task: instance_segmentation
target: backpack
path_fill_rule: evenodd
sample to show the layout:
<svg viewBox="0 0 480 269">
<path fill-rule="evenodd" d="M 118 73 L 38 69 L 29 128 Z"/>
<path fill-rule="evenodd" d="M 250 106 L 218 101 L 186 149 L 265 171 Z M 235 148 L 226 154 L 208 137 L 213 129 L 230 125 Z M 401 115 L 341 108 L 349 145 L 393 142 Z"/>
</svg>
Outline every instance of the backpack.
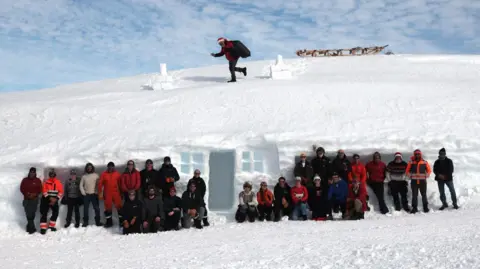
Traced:
<svg viewBox="0 0 480 269">
<path fill-rule="evenodd" d="M 233 42 L 232 40 L 234 54 L 238 56 L 243 58 L 247 58 L 251 56 L 251 52 L 250 51 L 242 42 L 238 40 L 234 40 Z"/>
</svg>

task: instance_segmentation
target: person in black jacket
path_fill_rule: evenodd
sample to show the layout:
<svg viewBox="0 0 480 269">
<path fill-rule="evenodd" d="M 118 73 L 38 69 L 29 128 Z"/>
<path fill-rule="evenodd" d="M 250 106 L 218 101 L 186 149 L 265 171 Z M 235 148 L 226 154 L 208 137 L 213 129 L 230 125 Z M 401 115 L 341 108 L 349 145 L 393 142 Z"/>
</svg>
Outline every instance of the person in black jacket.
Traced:
<svg viewBox="0 0 480 269">
<path fill-rule="evenodd" d="M 456 210 L 458 207 L 456 193 L 453 182 L 453 178 L 454 166 L 452 160 L 447 157 L 445 148 L 441 148 L 439 152 L 439 158 L 435 162 L 433 167 L 433 171 L 435 175 L 435 180 L 437 181 L 438 187 L 440 194 L 440 198 L 442 205 L 438 210 L 443 210 L 449 206 L 446 200 L 445 189 L 445 185 L 447 186 L 450 192 L 453 206 Z"/>
<path fill-rule="evenodd" d="M 332 161 L 331 166 L 330 176 L 334 174 L 332 173 L 337 173 L 339 177 L 346 181 L 348 181 L 348 176 L 352 169 L 351 163 L 346 156 L 345 151 L 341 149 L 339 150 L 338 150 L 336 158 Z"/>
<path fill-rule="evenodd" d="M 182 197 L 183 219 L 183 228 L 190 228 L 193 220 L 194 226 L 198 229 L 202 229 L 201 221 L 204 214 L 205 208 L 205 204 L 201 195 L 197 189 L 195 183 L 191 183 L 189 188 L 183 193 Z"/>
<path fill-rule="evenodd" d="M 198 169 L 197 168 L 194 172 L 194 176 L 189 180 L 187 185 L 187 189 L 190 189 L 190 184 L 195 183 L 197 191 L 205 203 L 206 185 L 206 183 L 202 177 L 200 177 L 201 173 L 202 172 Z M 203 224 L 204 226 L 208 226 L 210 225 L 208 221 L 208 211 L 205 205 L 204 210 L 205 208 L 205 214 L 202 216 L 203 220 Z"/>
<path fill-rule="evenodd" d="M 176 191 L 175 187 L 171 187 L 168 192 L 168 196 L 163 198 L 165 215 L 164 230 L 166 231 L 175 230 L 179 230 L 179 224 L 181 216 L 182 201 L 181 198 L 176 195 Z"/>
<path fill-rule="evenodd" d="M 164 156 L 164 162 L 158 172 L 159 180 L 159 185 L 161 186 L 163 194 L 163 197 L 169 197 L 169 190 L 173 187 L 175 186 L 175 182 L 179 181 L 180 177 L 176 168 L 172 165 L 170 156 L 166 156 L 165 158 Z"/>
<path fill-rule="evenodd" d="M 309 191 L 308 198 L 308 203 L 309 207 L 312 212 L 312 220 L 316 220 L 319 221 L 326 220 L 329 213 L 329 209 L 330 209 L 329 205 L 328 194 L 328 185 L 326 188 L 322 186 L 321 179 L 317 174 L 314 178 L 314 185 L 307 190 Z"/>
<path fill-rule="evenodd" d="M 315 145 L 313 145 L 313 149 L 315 150 L 316 148 L 316 156 L 313 160 L 312 158 L 311 164 L 313 169 L 313 173 L 319 176 L 320 176 L 322 185 L 324 187 L 328 187 L 328 178 L 330 177 L 331 163 L 330 159 L 329 158 L 325 156 L 325 150 L 323 147 L 319 147 L 317 150 Z"/>
<path fill-rule="evenodd" d="M 301 161 L 297 163 L 294 169 L 294 177 L 301 177 L 302 183 L 302 185 L 307 186 L 311 186 L 313 185 L 312 181 L 313 175 L 313 169 L 309 161 L 306 160 L 307 157 L 305 153 L 301 153 L 300 157 Z"/>
<path fill-rule="evenodd" d="M 291 219 L 292 207 L 291 195 L 290 193 L 291 187 L 286 183 L 286 179 L 283 177 L 278 178 L 278 182 L 274 188 L 274 221 L 277 222 L 283 217 L 281 216 L 287 216 Z"/>
<path fill-rule="evenodd" d="M 147 197 L 148 196 L 147 191 L 148 191 L 150 186 L 155 186 L 158 195 L 160 189 L 160 185 L 158 181 L 158 171 L 153 168 L 153 161 L 149 158 L 145 163 L 145 170 L 144 168 L 141 172 L 140 170 L 141 184 L 141 193 L 143 197 Z"/>
<path fill-rule="evenodd" d="M 150 185 L 147 191 L 147 194 L 143 200 L 143 213 L 142 217 L 143 221 L 143 229 L 144 233 L 155 233 L 160 230 L 162 222 L 164 222 L 165 218 L 165 214 L 163 206 L 163 202 L 162 198 L 157 196 L 157 192 L 154 186 Z"/>
<path fill-rule="evenodd" d="M 141 229 L 143 210 L 143 206 L 142 202 L 137 199 L 137 195 L 135 190 L 129 190 L 128 193 L 128 198 L 125 202 L 120 212 L 122 218 L 123 234 L 126 235 L 130 234 L 141 233 Z"/>
</svg>

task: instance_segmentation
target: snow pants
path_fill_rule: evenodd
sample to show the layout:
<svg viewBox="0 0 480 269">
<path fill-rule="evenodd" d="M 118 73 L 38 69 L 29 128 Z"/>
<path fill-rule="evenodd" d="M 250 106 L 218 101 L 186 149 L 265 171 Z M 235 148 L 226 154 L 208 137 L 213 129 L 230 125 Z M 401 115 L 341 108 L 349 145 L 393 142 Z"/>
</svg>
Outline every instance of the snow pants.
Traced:
<svg viewBox="0 0 480 269">
<path fill-rule="evenodd" d="M 260 221 L 263 221 L 265 218 L 267 221 L 271 221 L 272 219 L 272 213 L 273 209 L 272 205 L 259 205 L 257 206 L 258 212 L 258 217 Z"/>
<path fill-rule="evenodd" d="M 344 215 L 346 214 L 346 201 L 339 201 L 335 199 L 332 199 L 330 202 L 330 207 L 329 214 L 332 215 L 332 211 L 334 213 L 339 213 L 339 209 L 343 216 Z"/>
<path fill-rule="evenodd" d="M 403 206 L 404 210 L 408 211 L 408 200 L 407 196 L 408 190 L 408 185 L 406 181 L 391 181 L 390 180 L 389 185 L 393 199 L 395 208 L 395 210 L 400 211 Z"/>
<path fill-rule="evenodd" d="M 89 208 L 91 202 L 95 215 L 95 221 L 98 222 L 100 221 L 100 212 L 98 195 L 96 194 L 88 194 L 84 196 L 84 223 L 88 224 L 89 218 Z M 107 202 L 105 202 L 105 208 L 107 208 Z M 111 210 L 111 203 L 110 205 L 110 212 Z"/>
<path fill-rule="evenodd" d="M 31 200 L 23 200 L 22 205 L 23 205 L 27 221 L 27 224 L 26 229 L 28 233 L 33 232 L 36 230 L 34 222 L 35 217 L 38 205 L 38 198 Z"/>
<path fill-rule="evenodd" d="M 180 211 L 174 211 L 174 214 L 171 216 L 168 215 L 168 212 L 165 212 L 165 216 L 164 229 L 166 231 L 174 230 L 178 230 L 178 225 L 180 221 L 181 215 Z"/>
<path fill-rule="evenodd" d="M 49 198 L 42 197 L 40 207 L 40 212 L 41 216 L 40 223 L 40 229 L 43 230 L 47 230 L 47 228 L 55 228 L 57 217 L 58 219 L 59 210 L 59 206 L 58 201 L 52 205 L 50 205 L 50 201 Z M 52 212 L 49 223 L 47 225 L 47 219 L 49 210 L 53 211 Z"/>
<path fill-rule="evenodd" d="M 439 180 L 438 182 L 437 180 L 438 187 L 440 194 L 440 199 L 443 205 L 448 205 L 447 201 L 446 200 L 445 189 L 445 185 L 447 186 L 450 192 L 452 203 L 453 205 L 457 205 L 457 199 L 453 181 L 443 181 Z"/>
<path fill-rule="evenodd" d="M 312 212 L 312 219 L 326 219 L 328 214 L 329 214 L 329 210 L 328 201 L 320 201 L 322 202 L 318 202 L 310 208 Z"/>
<path fill-rule="evenodd" d="M 372 190 L 377 198 L 379 204 L 380 212 L 383 214 L 385 214 L 389 212 L 388 207 L 386 206 L 384 194 L 385 192 L 384 186 L 384 182 L 368 182 L 368 185 Z"/>
<path fill-rule="evenodd" d="M 235 59 L 237 60 L 229 61 L 229 70 L 231 75 L 231 79 L 234 80 L 236 80 L 236 76 L 235 72 L 242 72 L 242 68 L 236 67 L 238 60 L 239 59 Z"/>
<path fill-rule="evenodd" d="M 105 216 L 107 224 L 107 226 L 111 226 L 112 220 L 112 204 L 114 204 L 118 212 L 119 212 L 122 206 L 122 199 L 120 195 L 120 193 L 105 193 L 104 203 L 105 211 Z M 121 222 L 121 217 L 119 214 L 119 218 Z"/>
<path fill-rule="evenodd" d="M 197 214 L 196 218 L 192 218 L 188 213 L 184 211 L 183 214 L 183 227 L 188 229 L 189 227 L 190 229 L 194 221 L 198 220 L 198 221 L 202 220 L 204 215 L 205 215 L 205 209 L 204 207 L 200 207 L 197 211 Z"/>
<path fill-rule="evenodd" d="M 67 223 L 71 223 L 73 212 L 75 212 L 75 223 L 79 223 L 80 221 L 80 210 L 79 208 L 80 204 L 79 199 L 83 199 L 81 198 L 67 198 L 67 212 L 66 221 Z"/>
<path fill-rule="evenodd" d="M 427 184 L 426 180 L 411 180 L 412 198 L 412 210 L 415 210 L 414 211 L 418 209 L 418 195 L 419 191 L 422 197 L 422 202 L 424 210 L 428 209 L 427 189 Z"/>
<path fill-rule="evenodd" d="M 293 220 L 297 220 L 300 218 L 306 219 L 308 215 L 307 204 L 303 202 L 298 202 L 300 203 L 295 204 L 293 208 L 292 219 Z"/>
<path fill-rule="evenodd" d="M 235 218 L 237 222 L 242 223 L 248 218 L 249 223 L 250 222 L 254 222 L 258 214 L 257 212 L 257 208 L 255 206 L 239 205 L 236 213 Z"/>
</svg>

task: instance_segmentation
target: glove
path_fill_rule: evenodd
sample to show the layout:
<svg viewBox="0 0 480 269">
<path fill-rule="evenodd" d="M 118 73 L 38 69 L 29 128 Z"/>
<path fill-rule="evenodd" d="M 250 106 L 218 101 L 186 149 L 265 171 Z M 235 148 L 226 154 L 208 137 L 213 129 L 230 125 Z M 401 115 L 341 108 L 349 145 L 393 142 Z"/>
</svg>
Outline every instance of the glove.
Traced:
<svg viewBox="0 0 480 269">
<path fill-rule="evenodd" d="M 149 222 L 145 221 L 143 223 L 143 227 L 145 230 L 148 226 L 148 223 Z"/>
<path fill-rule="evenodd" d="M 161 218 L 160 217 L 156 217 L 155 220 L 155 222 L 160 222 L 161 220 Z"/>
<path fill-rule="evenodd" d="M 126 229 L 129 228 L 129 224 L 127 220 L 126 219 L 123 223 L 123 227 Z"/>
<path fill-rule="evenodd" d="M 189 208 L 188 213 L 191 217 L 194 217 L 195 216 L 197 212 L 196 209 L 190 209 Z"/>
<path fill-rule="evenodd" d="M 214 57 L 215 55 L 215 53 L 211 53 L 210 55 Z"/>
</svg>

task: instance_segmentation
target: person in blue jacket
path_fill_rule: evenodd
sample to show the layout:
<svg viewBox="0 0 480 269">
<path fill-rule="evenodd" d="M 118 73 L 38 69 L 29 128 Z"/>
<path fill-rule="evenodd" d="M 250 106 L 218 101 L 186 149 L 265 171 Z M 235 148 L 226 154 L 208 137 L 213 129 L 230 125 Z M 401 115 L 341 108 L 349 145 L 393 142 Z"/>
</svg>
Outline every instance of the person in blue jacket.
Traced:
<svg viewBox="0 0 480 269">
<path fill-rule="evenodd" d="M 330 205 L 330 210 L 329 219 L 333 219 L 332 211 L 337 214 L 340 210 L 342 214 L 342 218 L 346 218 L 346 204 L 348 193 L 348 183 L 344 180 L 339 177 L 338 173 L 334 172 L 330 181 L 330 185 L 328 194 L 328 198 Z"/>
</svg>

